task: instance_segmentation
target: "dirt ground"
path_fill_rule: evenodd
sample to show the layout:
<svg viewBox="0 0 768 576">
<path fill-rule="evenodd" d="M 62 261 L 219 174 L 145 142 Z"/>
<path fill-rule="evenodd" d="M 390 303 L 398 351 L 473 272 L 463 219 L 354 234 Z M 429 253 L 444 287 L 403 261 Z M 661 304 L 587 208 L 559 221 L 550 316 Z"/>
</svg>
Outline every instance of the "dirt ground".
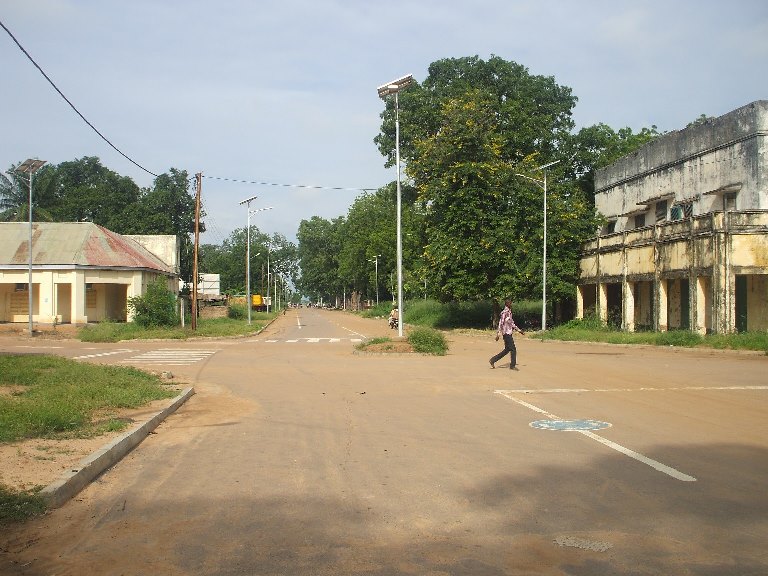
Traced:
<svg viewBox="0 0 768 576">
<path fill-rule="evenodd" d="M 17 491 L 38 489 L 47 486 L 57 480 L 69 470 L 78 467 L 79 462 L 116 438 L 150 418 L 166 404 L 169 400 L 160 400 L 138 409 L 117 410 L 111 413 L 118 418 L 124 419 L 130 423 L 125 429 L 91 438 L 45 439 L 32 439 L 10 443 L 0 443 L 0 484 Z M 61 326 L 36 326 L 35 339 L 58 340 L 73 338 L 80 328 L 62 324 Z M 395 341 L 370 345 L 364 353 L 412 353 L 413 349 L 409 343 Z M 13 333 L 22 338 L 27 337 L 28 331 L 26 325 L 12 324 L 0 324 L 0 333 Z M 10 394 L 14 392 L 11 388 L 0 385 L 0 394 Z M 182 383 L 174 384 L 179 390 L 184 387 Z"/>
</svg>

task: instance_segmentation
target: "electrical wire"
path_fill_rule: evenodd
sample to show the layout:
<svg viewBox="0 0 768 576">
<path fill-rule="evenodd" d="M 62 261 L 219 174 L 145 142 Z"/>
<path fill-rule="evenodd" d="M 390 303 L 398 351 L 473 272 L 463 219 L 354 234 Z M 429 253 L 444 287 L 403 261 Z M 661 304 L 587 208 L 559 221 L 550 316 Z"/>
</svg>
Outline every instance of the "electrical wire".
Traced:
<svg viewBox="0 0 768 576">
<path fill-rule="evenodd" d="M 286 187 L 306 189 L 332 190 L 341 191 L 361 191 L 366 192 L 376 190 L 373 188 L 360 188 L 334 187 L 311 185 L 289 184 L 254 181 L 242 180 L 230 178 L 203 175 L 203 178 L 207 178 L 215 180 L 232 182 L 245 184 L 269 186 L 280 187 Z"/>
<path fill-rule="evenodd" d="M 26 56 L 56 91 L 85 123 L 103 140 L 112 148 L 122 156 L 137 167 L 155 177 L 159 176 L 141 165 L 119 149 L 107 138 L 89 121 L 85 117 L 65 95 L 61 91 L 51 79 L 37 63 L 1 20 L 0 25 L 7 33 L 19 48 Z"/>
</svg>

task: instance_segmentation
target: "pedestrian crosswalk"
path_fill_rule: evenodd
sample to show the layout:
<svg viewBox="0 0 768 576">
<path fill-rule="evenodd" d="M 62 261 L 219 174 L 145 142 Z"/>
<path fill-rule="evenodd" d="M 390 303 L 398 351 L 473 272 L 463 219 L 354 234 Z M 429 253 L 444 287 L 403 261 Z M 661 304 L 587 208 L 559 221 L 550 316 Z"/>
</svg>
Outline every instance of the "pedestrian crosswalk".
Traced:
<svg viewBox="0 0 768 576">
<path fill-rule="evenodd" d="M 193 364 L 203 360 L 215 354 L 218 350 L 184 349 L 159 349 L 152 351 L 146 352 L 121 361 L 122 363 L 139 364 L 185 365 Z"/>
</svg>

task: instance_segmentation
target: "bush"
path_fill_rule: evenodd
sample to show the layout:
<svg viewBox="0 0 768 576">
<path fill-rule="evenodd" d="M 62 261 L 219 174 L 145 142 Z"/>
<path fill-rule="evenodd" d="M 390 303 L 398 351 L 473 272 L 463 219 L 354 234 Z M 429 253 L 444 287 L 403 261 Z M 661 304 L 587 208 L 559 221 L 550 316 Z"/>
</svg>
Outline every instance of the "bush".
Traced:
<svg viewBox="0 0 768 576">
<path fill-rule="evenodd" d="M 134 323 L 144 327 L 167 326 L 175 326 L 180 322 L 176 310 L 176 296 L 168 289 L 166 280 L 161 277 L 148 285 L 146 295 L 133 297 L 128 299 L 128 308 L 134 313 Z"/>
<path fill-rule="evenodd" d="M 421 327 L 413 330 L 408 334 L 408 341 L 413 347 L 415 352 L 437 355 L 445 355 L 448 348 L 447 342 L 444 336 L 441 332 L 430 328 Z"/>
<path fill-rule="evenodd" d="M 670 330 L 670 331 L 658 333 L 656 335 L 656 344 L 670 346 L 693 347 L 702 343 L 704 339 L 698 334 L 694 332 L 685 330 Z"/>
<path fill-rule="evenodd" d="M 241 320 L 247 318 L 247 310 L 246 306 L 236 305 L 229 305 L 227 312 L 227 317 L 231 319 L 237 320 Z"/>
</svg>

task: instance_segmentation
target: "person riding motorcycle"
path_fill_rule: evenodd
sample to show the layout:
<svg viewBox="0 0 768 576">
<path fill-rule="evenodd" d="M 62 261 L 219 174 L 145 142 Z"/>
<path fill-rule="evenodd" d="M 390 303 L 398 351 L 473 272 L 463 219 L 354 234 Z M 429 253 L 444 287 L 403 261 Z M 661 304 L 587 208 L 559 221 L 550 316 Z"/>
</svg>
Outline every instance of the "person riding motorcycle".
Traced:
<svg viewBox="0 0 768 576">
<path fill-rule="evenodd" d="M 393 307 L 393 308 L 389 316 L 389 324 L 390 328 L 394 329 L 398 327 L 399 317 L 399 311 L 397 307 Z"/>
</svg>

